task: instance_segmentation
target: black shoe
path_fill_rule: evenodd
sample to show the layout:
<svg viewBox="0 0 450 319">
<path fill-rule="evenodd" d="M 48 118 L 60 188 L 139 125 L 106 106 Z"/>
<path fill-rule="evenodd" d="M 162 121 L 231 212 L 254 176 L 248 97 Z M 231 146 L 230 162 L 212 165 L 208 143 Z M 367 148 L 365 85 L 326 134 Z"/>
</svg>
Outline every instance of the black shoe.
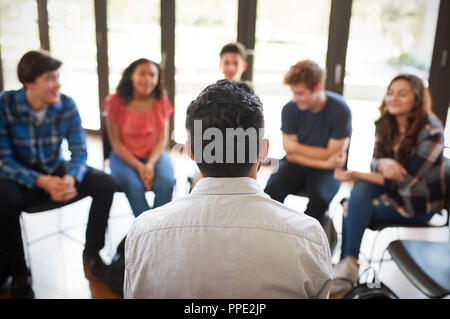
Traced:
<svg viewBox="0 0 450 319">
<path fill-rule="evenodd" d="M 13 279 L 11 287 L 11 294 L 13 299 L 34 299 L 35 296 L 33 291 L 32 286 L 31 274 L 29 272 L 28 274 L 16 276 L 13 276 Z"/>
<path fill-rule="evenodd" d="M 83 255 L 83 265 L 85 269 L 85 271 L 87 270 L 95 279 L 99 280 L 103 280 L 106 272 L 107 267 L 105 263 L 103 261 L 98 252 L 94 254 L 87 254 L 84 250 Z"/>
</svg>

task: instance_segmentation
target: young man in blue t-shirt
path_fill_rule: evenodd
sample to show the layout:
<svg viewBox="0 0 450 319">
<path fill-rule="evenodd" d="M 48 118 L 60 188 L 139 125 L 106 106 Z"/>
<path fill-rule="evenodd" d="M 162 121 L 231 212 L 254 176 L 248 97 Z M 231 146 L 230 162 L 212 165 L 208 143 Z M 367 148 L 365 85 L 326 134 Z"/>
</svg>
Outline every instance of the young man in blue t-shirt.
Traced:
<svg viewBox="0 0 450 319">
<path fill-rule="evenodd" d="M 324 90 L 325 73 L 315 62 L 305 60 L 293 65 L 285 76 L 283 83 L 289 85 L 293 93 L 293 99 L 282 108 L 282 123 L 283 147 L 287 155 L 281 160 L 279 168 L 268 180 L 265 192 L 272 198 L 282 203 L 288 194 L 296 194 L 302 191 L 308 193 L 309 201 L 305 213 L 321 221 L 331 201 L 341 185 L 333 176 L 335 168 L 343 166 L 346 160 L 346 151 L 351 133 L 351 111 L 341 96 L 335 93 Z"/>
</svg>

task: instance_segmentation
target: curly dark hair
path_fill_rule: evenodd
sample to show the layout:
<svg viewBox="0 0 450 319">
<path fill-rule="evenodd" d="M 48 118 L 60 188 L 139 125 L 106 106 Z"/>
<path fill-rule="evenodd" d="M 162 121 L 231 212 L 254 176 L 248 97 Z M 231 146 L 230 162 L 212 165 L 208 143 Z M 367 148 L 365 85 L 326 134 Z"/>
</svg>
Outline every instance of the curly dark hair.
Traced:
<svg viewBox="0 0 450 319">
<path fill-rule="evenodd" d="M 120 80 L 118 85 L 116 89 L 116 93 L 127 103 L 132 99 L 133 95 L 133 87 L 131 79 L 131 75 L 137 66 L 143 63 L 150 63 L 155 65 L 158 71 L 158 79 L 157 84 L 153 91 L 150 94 L 151 97 L 158 99 L 162 96 L 163 92 L 163 88 L 161 70 L 160 65 L 157 63 L 145 58 L 141 58 L 131 63 L 123 72 L 121 80 Z"/>
<path fill-rule="evenodd" d="M 432 114 L 431 107 L 431 98 L 427 88 L 424 85 L 421 79 L 416 76 L 409 74 L 400 74 L 391 81 L 387 89 L 387 93 L 392 85 L 396 80 L 405 80 L 410 84 L 415 96 L 414 106 L 408 116 L 407 121 L 407 126 L 404 138 L 401 142 L 397 159 L 399 163 L 406 167 L 410 159 L 413 149 L 416 145 L 418 135 L 421 130 L 429 121 L 429 115 Z M 376 137 L 374 157 L 379 158 L 385 157 L 394 158 L 394 152 L 393 148 L 400 133 L 398 125 L 395 116 L 389 113 L 384 99 L 379 108 L 380 112 L 380 118 L 375 122 L 376 130 Z"/>
<path fill-rule="evenodd" d="M 220 130 L 223 137 L 227 136 L 227 129 L 241 129 L 246 130 L 253 127 L 256 131 L 256 152 L 259 152 L 259 147 L 262 140 L 262 132 L 259 130 L 264 128 L 264 120 L 262 104 L 251 88 L 245 83 L 223 79 L 205 88 L 195 100 L 191 102 L 187 110 L 186 123 L 186 128 L 188 132 L 190 149 L 193 153 L 202 154 L 208 143 L 202 139 L 201 144 L 201 150 L 195 150 L 195 144 L 194 121 L 201 120 L 202 126 L 201 137 L 204 133 L 208 128 L 216 128 Z M 250 138 L 246 137 L 244 142 L 235 139 L 233 141 L 226 139 L 223 144 L 222 158 L 211 163 L 202 162 L 196 161 L 199 168 L 204 176 L 213 177 L 240 177 L 247 176 L 256 161 L 257 160 L 250 155 L 252 147 Z M 238 152 L 237 148 L 243 146 L 245 153 L 245 160 L 241 162 L 237 159 Z M 233 142 L 233 150 L 234 154 L 226 154 L 227 149 L 226 144 Z M 227 161 L 233 156 L 233 162 Z"/>
</svg>

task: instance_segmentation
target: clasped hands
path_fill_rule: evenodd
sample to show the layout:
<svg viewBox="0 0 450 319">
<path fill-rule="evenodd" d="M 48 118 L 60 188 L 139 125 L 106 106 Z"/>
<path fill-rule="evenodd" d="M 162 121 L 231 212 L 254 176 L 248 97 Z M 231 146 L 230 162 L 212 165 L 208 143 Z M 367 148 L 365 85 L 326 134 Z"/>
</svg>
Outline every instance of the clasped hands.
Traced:
<svg viewBox="0 0 450 319">
<path fill-rule="evenodd" d="M 50 196 L 53 201 L 60 202 L 65 202 L 70 200 L 76 197 L 78 193 L 75 187 L 75 178 L 71 175 L 64 175 L 63 177 L 55 176 L 43 176 L 44 180 L 41 184 L 41 188 L 43 188 Z"/>
<path fill-rule="evenodd" d="M 153 184 L 154 172 L 154 168 L 153 164 L 149 163 L 143 164 L 145 163 L 141 163 L 136 169 L 143 184 L 146 191 L 150 191 L 152 188 Z"/>
<path fill-rule="evenodd" d="M 377 172 L 383 175 L 384 178 L 386 178 L 401 182 L 404 180 L 404 177 L 407 173 L 406 169 L 398 162 L 391 158 L 380 158 L 378 161 Z M 345 171 L 339 167 L 334 170 L 334 178 L 339 181 L 343 182 L 350 181 L 354 179 L 355 172 L 351 171 Z"/>
</svg>

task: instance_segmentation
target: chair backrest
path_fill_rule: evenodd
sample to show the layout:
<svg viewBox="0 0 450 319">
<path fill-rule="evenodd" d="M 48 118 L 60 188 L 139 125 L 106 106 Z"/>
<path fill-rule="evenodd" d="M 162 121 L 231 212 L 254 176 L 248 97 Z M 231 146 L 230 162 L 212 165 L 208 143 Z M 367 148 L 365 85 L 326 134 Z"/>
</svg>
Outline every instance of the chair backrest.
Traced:
<svg viewBox="0 0 450 319">
<path fill-rule="evenodd" d="M 444 157 L 444 170 L 446 189 L 446 193 L 444 206 L 447 211 L 450 212 L 450 158 L 448 158 Z"/>
<path fill-rule="evenodd" d="M 450 264 L 447 262 L 442 263 L 442 261 L 450 260 L 450 243 L 437 242 L 417 240 L 395 240 L 388 245 L 388 250 L 392 258 L 406 277 L 421 291 L 430 298 L 441 298 L 450 294 Z"/>
<path fill-rule="evenodd" d="M 444 172 L 445 176 L 446 192 L 444 207 L 447 211 L 447 224 L 449 228 L 449 243 L 450 241 L 450 158 L 443 157 L 445 162 L 444 164 L 445 166 Z"/>
<path fill-rule="evenodd" d="M 106 115 L 105 111 L 102 111 L 101 118 L 101 135 L 103 147 L 103 155 L 104 161 L 109 158 L 112 148 L 111 144 L 109 140 L 108 134 L 106 126 Z"/>
</svg>

